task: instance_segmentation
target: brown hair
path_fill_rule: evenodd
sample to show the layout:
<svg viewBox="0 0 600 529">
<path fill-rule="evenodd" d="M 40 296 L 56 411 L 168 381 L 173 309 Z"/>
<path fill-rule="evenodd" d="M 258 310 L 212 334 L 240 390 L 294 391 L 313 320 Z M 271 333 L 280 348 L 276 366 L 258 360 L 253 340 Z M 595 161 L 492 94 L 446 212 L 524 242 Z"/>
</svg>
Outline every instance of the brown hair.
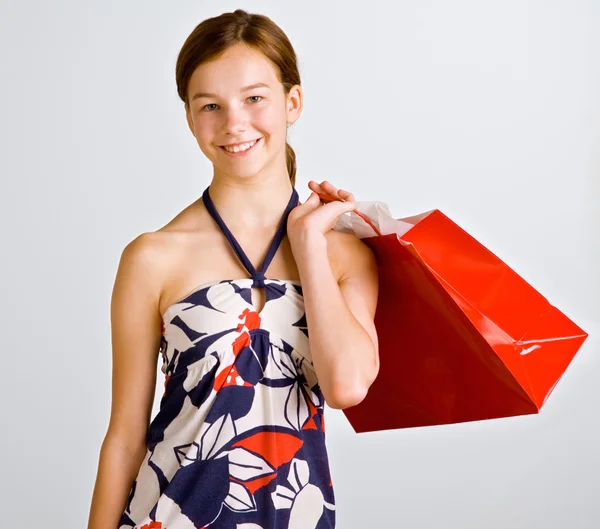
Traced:
<svg viewBox="0 0 600 529">
<path fill-rule="evenodd" d="M 233 12 L 224 13 L 216 17 L 206 19 L 196 26 L 184 43 L 178 57 L 176 65 L 176 80 L 178 95 L 189 109 L 189 104 L 187 91 L 190 78 L 197 67 L 203 63 L 216 58 L 234 45 L 241 43 L 258 50 L 272 62 L 284 89 L 286 96 L 294 85 L 300 85 L 300 75 L 298 70 L 296 54 L 286 34 L 268 17 L 258 14 L 250 14 L 244 10 L 238 9 Z M 295 186 L 296 168 L 296 155 L 291 146 L 286 141 L 286 164 L 291 183 Z"/>
</svg>

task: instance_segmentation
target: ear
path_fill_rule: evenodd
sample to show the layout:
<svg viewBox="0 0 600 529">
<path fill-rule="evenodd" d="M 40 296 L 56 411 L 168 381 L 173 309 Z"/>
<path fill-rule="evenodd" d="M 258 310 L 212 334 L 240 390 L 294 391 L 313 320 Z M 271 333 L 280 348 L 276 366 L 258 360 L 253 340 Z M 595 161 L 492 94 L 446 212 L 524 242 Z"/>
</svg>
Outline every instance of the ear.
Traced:
<svg viewBox="0 0 600 529">
<path fill-rule="evenodd" d="M 303 93 L 302 88 L 298 85 L 294 85 L 290 90 L 287 95 L 287 99 L 286 103 L 287 107 L 287 115 L 286 119 L 288 124 L 292 124 L 300 117 L 303 107 Z"/>
</svg>

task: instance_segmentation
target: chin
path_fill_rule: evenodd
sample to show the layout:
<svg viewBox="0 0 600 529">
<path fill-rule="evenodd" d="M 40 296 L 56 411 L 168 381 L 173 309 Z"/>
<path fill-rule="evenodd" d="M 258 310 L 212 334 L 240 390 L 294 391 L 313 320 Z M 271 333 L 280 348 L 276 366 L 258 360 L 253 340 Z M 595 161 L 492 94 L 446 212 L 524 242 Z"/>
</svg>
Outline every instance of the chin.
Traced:
<svg viewBox="0 0 600 529">
<path fill-rule="evenodd" d="M 222 174 L 227 175 L 233 178 L 237 179 L 241 179 L 245 180 L 255 178 L 261 173 L 261 169 L 247 168 L 241 168 L 237 171 L 233 171 L 231 167 L 222 167 L 218 165 L 213 164 L 216 171 Z"/>
</svg>

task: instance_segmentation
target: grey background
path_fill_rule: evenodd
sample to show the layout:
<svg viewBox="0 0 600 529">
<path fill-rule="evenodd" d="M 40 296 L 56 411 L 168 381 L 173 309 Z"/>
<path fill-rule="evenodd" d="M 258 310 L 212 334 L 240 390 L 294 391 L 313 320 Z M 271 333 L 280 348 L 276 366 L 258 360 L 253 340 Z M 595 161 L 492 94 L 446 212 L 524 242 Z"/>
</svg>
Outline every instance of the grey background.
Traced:
<svg viewBox="0 0 600 529">
<path fill-rule="evenodd" d="M 184 39 L 201 19 L 240 7 L 268 15 L 286 31 L 298 53 L 305 97 L 304 115 L 288 132 L 298 157 L 298 188 L 302 201 L 308 196 L 307 181 L 325 179 L 354 192 L 358 200 L 384 200 L 398 218 L 437 207 L 470 232 L 591 334 L 540 415 L 459 425 L 355 435 L 341 410 L 325 410 L 339 528 L 552 529 L 600 528 L 598 359 L 600 322 L 599 168 L 600 104 L 600 4 L 595 0 L 337 2 L 223 1 L 219 2 L 5 1 L 0 2 L 1 103 L 0 220 L 2 242 L 0 314 L 3 334 L 2 420 L 0 501 L 4 527 L 85 528 L 101 442 L 108 423 L 110 403 L 110 294 L 122 247 L 140 233 L 157 229 L 199 196 L 210 180 L 212 170 L 188 129 L 175 89 L 174 64 Z M 163 386 L 159 375 L 154 414 Z"/>
</svg>

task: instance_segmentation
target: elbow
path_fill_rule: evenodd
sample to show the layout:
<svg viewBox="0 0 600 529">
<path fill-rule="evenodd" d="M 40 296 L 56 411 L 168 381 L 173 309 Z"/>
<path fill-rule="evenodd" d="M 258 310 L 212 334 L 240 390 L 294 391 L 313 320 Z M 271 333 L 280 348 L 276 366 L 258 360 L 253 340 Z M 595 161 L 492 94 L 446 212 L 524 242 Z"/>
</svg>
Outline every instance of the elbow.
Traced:
<svg viewBox="0 0 600 529">
<path fill-rule="evenodd" d="M 379 371 L 379 359 L 376 355 L 376 362 L 367 370 L 363 370 L 362 373 L 357 373 L 354 381 L 340 380 L 338 375 L 338 380 L 327 385 L 323 390 L 323 395 L 328 406 L 336 410 L 342 410 L 360 404 L 365 398 Z"/>
<path fill-rule="evenodd" d="M 342 410 L 357 405 L 364 400 L 368 391 L 368 387 L 358 386 L 351 389 L 347 387 L 342 391 L 339 390 L 328 396 L 324 399 L 330 408 Z"/>
<path fill-rule="evenodd" d="M 353 384 L 343 383 L 335 384 L 331 386 L 333 389 L 324 395 L 327 405 L 332 408 L 342 410 L 360 404 L 366 397 L 370 387 L 376 378 L 380 367 L 377 365 L 369 376 L 360 380 Z"/>
</svg>

